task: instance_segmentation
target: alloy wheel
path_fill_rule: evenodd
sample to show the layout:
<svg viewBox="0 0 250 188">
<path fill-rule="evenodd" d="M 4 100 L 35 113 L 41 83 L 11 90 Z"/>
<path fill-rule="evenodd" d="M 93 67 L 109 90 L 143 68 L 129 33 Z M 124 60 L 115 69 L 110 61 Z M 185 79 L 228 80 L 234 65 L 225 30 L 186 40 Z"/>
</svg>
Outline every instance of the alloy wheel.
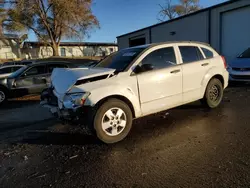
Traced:
<svg viewBox="0 0 250 188">
<path fill-rule="evenodd" d="M 0 91 L 0 103 L 2 103 L 5 99 L 6 97 L 4 92 L 2 91 Z"/>
<path fill-rule="evenodd" d="M 124 129 L 126 127 L 127 121 L 126 115 L 124 111 L 120 108 L 112 108 L 105 112 L 102 118 L 102 129 L 107 135 L 112 136 L 116 136 L 120 134 Z"/>
</svg>

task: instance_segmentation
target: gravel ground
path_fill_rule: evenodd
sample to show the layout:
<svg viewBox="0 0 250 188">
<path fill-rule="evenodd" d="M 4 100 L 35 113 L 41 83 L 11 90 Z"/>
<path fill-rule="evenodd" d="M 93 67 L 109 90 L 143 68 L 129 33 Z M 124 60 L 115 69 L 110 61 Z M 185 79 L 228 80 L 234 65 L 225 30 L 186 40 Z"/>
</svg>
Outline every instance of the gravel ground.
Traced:
<svg viewBox="0 0 250 188">
<path fill-rule="evenodd" d="M 232 86 L 226 90 L 223 102 L 219 108 L 212 110 L 204 109 L 198 102 L 136 120 L 129 136 L 122 142 L 111 145 L 105 145 L 86 133 L 82 126 L 63 124 L 52 117 L 47 110 L 40 107 L 37 100 L 33 98 L 26 100 L 11 101 L 9 105 L 0 109 L 0 187 L 57 187 L 61 188 L 68 187 L 133 187 L 193 187 L 223 187 L 227 188 L 234 187 L 250 187 L 250 128 L 249 124 L 250 98 L 250 85 Z"/>
</svg>

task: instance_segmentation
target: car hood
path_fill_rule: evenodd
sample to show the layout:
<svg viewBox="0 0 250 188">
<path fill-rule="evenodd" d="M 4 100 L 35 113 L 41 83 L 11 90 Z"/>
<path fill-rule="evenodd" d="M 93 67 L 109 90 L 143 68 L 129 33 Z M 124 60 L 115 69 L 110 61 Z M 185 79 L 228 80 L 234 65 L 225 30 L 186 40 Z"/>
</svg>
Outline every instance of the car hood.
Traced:
<svg viewBox="0 0 250 188">
<path fill-rule="evenodd" d="M 83 68 L 67 69 L 57 68 L 53 70 L 51 77 L 51 81 L 53 86 L 58 94 L 64 94 L 68 92 L 72 86 L 78 84 L 78 85 L 82 84 L 107 78 L 116 71 L 114 70 L 116 69 L 100 68 Z"/>
<path fill-rule="evenodd" d="M 237 68 L 250 68 L 250 58 L 238 58 L 234 59 L 229 65 L 232 67 Z"/>
</svg>

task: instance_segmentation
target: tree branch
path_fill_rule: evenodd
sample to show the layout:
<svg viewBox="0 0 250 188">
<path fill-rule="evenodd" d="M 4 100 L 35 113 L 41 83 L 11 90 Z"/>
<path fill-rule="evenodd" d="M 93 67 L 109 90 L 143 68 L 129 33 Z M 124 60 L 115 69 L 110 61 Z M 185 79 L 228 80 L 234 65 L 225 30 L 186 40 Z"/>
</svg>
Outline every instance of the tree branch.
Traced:
<svg viewBox="0 0 250 188">
<path fill-rule="evenodd" d="M 55 41 L 50 27 L 48 23 L 47 22 L 48 19 L 46 14 L 45 13 L 45 9 L 43 0 L 37 0 L 38 8 L 39 13 L 40 11 L 40 17 L 42 21 L 43 22 L 46 29 L 48 33 L 52 43 L 56 42 Z M 40 8 L 40 4 L 41 2 L 41 6 Z"/>
</svg>

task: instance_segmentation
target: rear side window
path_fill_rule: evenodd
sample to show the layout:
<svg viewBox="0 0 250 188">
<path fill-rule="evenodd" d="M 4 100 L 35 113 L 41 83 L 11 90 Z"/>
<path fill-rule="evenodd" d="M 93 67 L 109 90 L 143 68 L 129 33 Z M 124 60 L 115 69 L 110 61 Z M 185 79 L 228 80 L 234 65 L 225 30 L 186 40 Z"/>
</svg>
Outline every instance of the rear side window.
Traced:
<svg viewBox="0 0 250 188">
<path fill-rule="evenodd" d="M 174 49 L 173 47 L 166 47 L 168 48 L 164 48 L 156 50 L 152 52 L 142 60 L 141 64 L 149 64 L 153 65 L 155 71 L 156 68 L 157 69 L 165 68 L 171 66 L 176 65 L 176 58 L 175 54 Z"/>
<path fill-rule="evenodd" d="M 205 48 L 201 48 L 207 59 L 211 58 L 215 57 L 214 56 L 213 52 Z"/>
<path fill-rule="evenodd" d="M 6 68 L 0 69 L 0 74 L 5 74 L 13 72 L 11 71 L 11 67 Z"/>
<path fill-rule="evenodd" d="M 49 64 L 48 67 L 48 72 L 51 73 L 52 73 L 53 69 L 56 68 L 68 68 L 68 66 L 64 64 Z"/>
<path fill-rule="evenodd" d="M 198 47 L 192 46 L 179 46 L 180 52 L 182 56 L 183 63 L 187 63 L 203 60 L 204 58 L 202 54 L 201 53 L 201 52 Z"/>
</svg>

